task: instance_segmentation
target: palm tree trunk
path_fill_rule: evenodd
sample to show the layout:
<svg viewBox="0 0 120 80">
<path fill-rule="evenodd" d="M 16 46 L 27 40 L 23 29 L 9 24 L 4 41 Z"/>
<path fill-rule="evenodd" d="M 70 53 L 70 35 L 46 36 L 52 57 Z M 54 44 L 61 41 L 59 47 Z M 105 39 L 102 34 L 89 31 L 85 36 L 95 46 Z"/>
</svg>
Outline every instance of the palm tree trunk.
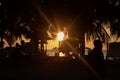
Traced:
<svg viewBox="0 0 120 80">
<path fill-rule="evenodd" d="M 12 34 L 10 34 L 10 41 L 9 46 L 11 49 L 12 45 Z"/>
<path fill-rule="evenodd" d="M 9 46 L 11 49 L 12 45 L 12 39 L 10 37 L 10 42 Z"/>
<path fill-rule="evenodd" d="M 78 39 L 79 39 L 80 48 L 81 50 L 80 51 L 80 55 L 83 56 L 85 55 L 85 36 L 84 32 L 81 32 Z"/>
</svg>

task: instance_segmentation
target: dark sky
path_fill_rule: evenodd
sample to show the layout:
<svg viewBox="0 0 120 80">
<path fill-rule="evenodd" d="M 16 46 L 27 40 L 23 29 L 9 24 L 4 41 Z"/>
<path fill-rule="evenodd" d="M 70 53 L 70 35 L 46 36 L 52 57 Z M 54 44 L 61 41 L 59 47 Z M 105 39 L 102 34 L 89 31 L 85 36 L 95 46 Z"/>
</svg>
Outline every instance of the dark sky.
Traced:
<svg viewBox="0 0 120 80">
<path fill-rule="evenodd" d="M 12 17 L 17 16 L 19 16 L 17 15 L 22 16 L 27 18 L 28 16 L 28 18 L 32 16 L 36 16 L 39 15 L 39 12 L 37 8 L 41 8 L 39 9 L 44 12 L 46 16 L 54 22 L 53 20 L 55 20 L 52 18 L 56 17 L 60 23 L 60 24 L 64 24 L 62 23 L 67 22 L 72 21 L 70 20 L 78 17 L 82 18 L 82 20 L 85 19 L 90 16 L 104 17 L 108 18 L 109 16 L 118 15 L 119 15 L 118 12 L 118 8 L 115 7 L 119 7 L 114 5 L 116 4 L 112 4 L 118 1 L 120 0 L 4 0 L 3 2 L 7 1 L 7 7 L 8 15 L 12 16 Z"/>
</svg>

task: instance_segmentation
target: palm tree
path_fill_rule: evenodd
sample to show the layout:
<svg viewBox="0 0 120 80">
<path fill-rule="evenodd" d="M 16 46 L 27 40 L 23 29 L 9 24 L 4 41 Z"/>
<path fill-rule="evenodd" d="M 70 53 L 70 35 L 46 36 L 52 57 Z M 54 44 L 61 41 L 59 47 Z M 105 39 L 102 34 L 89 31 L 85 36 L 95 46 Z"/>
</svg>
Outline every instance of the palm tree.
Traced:
<svg viewBox="0 0 120 80">
<path fill-rule="evenodd" d="M 119 4 L 119 0 L 104 0 L 100 1 L 97 1 L 95 2 L 96 4 L 95 8 L 96 6 L 96 19 L 100 21 L 102 25 L 102 23 L 108 23 L 109 21 L 110 26 L 109 26 L 111 34 L 113 35 L 117 35 L 117 39 L 118 37 L 119 39 L 120 35 L 119 29 L 120 31 L 119 26 L 119 7 L 120 9 Z"/>
<path fill-rule="evenodd" d="M 57 25 L 65 25 L 63 24 L 67 25 L 67 29 L 68 31 L 69 37 L 72 37 L 72 39 L 77 39 L 79 42 L 80 46 L 82 49 L 82 53 L 84 53 L 85 43 L 85 35 L 87 35 L 87 40 L 89 40 L 91 35 L 92 36 L 94 37 L 91 37 L 95 39 L 97 37 L 102 40 L 104 39 L 104 40 L 108 40 L 109 38 L 109 36 L 108 36 L 106 31 L 105 30 L 102 26 L 102 22 L 97 18 L 100 17 L 96 15 L 96 8 L 99 8 L 101 4 L 97 7 L 96 2 L 98 5 L 98 2 L 102 3 L 104 3 L 104 1 L 100 2 L 102 1 L 94 1 L 96 0 L 90 1 L 86 0 L 82 1 L 78 1 L 70 0 L 72 1 L 65 0 L 57 1 L 51 0 L 51 2 L 46 2 L 46 4 L 49 3 L 45 8 L 43 6 L 43 8 L 48 10 L 48 13 L 53 13 L 53 15 L 50 15 L 54 18 L 52 20 L 50 17 L 52 24 L 53 24 L 59 28 Z M 62 28 L 63 28 L 63 26 L 59 26 Z M 108 39 L 105 39 L 106 37 Z M 65 14 L 60 14 L 63 13 Z M 56 31 L 58 31 L 57 29 Z"/>
<path fill-rule="evenodd" d="M 120 32 L 119 23 L 119 7 L 120 9 L 119 5 L 119 1 L 117 0 L 115 0 L 115 2 L 111 0 L 107 1 L 108 0 L 101 0 L 103 1 L 99 0 L 101 1 L 95 1 L 96 5 L 95 6 L 96 10 L 95 11 L 95 15 L 94 16 L 96 17 L 93 17 L 95 21 L 98 21 L 97 24 L 96 28 L 98 32 L 99 34 L 100 32 L 99 37 L 100 35 L 102 39 L 103 37 L 103 41 L 105 37 L 106 41 L 105 41 L 107 44 L 109 36 L 108 35 L 105 31 L 103 27 L 102 28 L 102 24 L 109 22 L 110 26 L 109 26 L 111 34 L 114 36 L 115 34 L 117 36 L 117 40 L 120 36 Z"/>
<path fill-rule="evenodd" d="M 72 21 L 69 23 L 73 23 L 69 25 L 72 27 L 70 27 L 68 31 L 69 31 L 69 36 L 73 38 L 75 38 L 79 41 L 80 47 L 83 50 L 80 52 L 84 54 L 85 50 L 84 52 L 85 44 L 85 34 L 88 41 L 89 40 L 90 40 L 91 35 L 93 39 L 99 38 L 101 40 L 105 42 L 107 42 L 109 39 L 110 38 L 106 31 L 103 27 L 101 22 L 98 19 L 96 13 L 96 3 L 94 0 L 95 4 L 93 5 L 94 4 L 86 0 L 84 1 L 72 1 L 70 2 L 70 6 L 67 8 L 70 10 L 71 16 L 69 18 L 71 19 L 72 17 Z M 70 9 L 71 5 L 73 9 L 72 12 L 71 11 L 71 7 Z"/>
<path fill-rule="evenodd" d="M 98 22 L 94 21 L 94 23 L 89 21 L 88 22 L 87 24 L 86 22 L 87 25 L 78 26 L 82 24 L 79 24 L 75 27 L 70 27 L 72 28 L 68 31 L 70 31 L 69 36 L 78 40 L 79 42 L 80 47 L 79 45 L 80 49 L 81 47 L 81 54 L 82 52 L 84 56 L 84 54 L 85 50 L 84 52 L 85 46 L 85 39 L 90 40 L 91 36 L 93 40 L 97 38 L 106 43 L 109 41 L 110 37 L 100 22 Z M 80 21 L 79 19 L 77 23 L 74 23 L 76 24 Z"/>
<path fill-rule="evenodd" d="M 30 31 L 29 27 L 30 27 L 29 25 L 30 21 L 31 20 L 27 19 L 33 16 L 29 16 L 31 15 L 29 14 L 28 13 L 29 17 L 27 16 L 28 17 L 24 17 L 25 14 L 27 14 L 26 12 L 23 16 L 23 13 L 20 12 L 24 12 L 22 8 L 21 10 L 22 6 L 20 9 L 20 6 L 16 5 L 17 2 L 9 1 L 11 2 L 4 0 L 6 1 L 3 1 L 1 2 L 2 6 L 0 6 L 0 22 L 1 20 L 0 25 L 0 39 L 2 40 L 0 40 L 2 43 L 4 38 L 8 43 L 10 47 L 11 47 L 18 38 L 21 39 L 21 35 L 28 35 Z M 29 21 L 27 21 L 23 20 L 25 19 Z M 25 5 L 24 6 L 25 8 Z"/>
</svg>

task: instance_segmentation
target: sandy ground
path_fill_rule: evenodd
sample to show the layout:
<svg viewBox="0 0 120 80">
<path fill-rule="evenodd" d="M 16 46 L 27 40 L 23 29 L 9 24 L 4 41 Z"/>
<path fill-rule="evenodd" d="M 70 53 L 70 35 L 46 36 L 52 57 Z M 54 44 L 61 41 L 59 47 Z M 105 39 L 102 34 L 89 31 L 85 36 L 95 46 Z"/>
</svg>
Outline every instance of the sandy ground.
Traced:
<svg viewBox="0 0 120 80">
<path fill-rule="evenodd" d="M 88 78 L 88 73 L 86 68 L 84 64 L 85 63 L 79 62 L 81 61 L 71 60 L 60 60 L 62 61 L 55 59 L 51 59 L 44 61 L 38 59 L 38 60 L 23 59 L 22 61 L 15 63 L 0 64 L 0 80 L 8 79 L 19 80 L 87 80 Z M 106 79 L 107 80 L 120 80 L 120 64 L 106 64 L 107 75 L 108 75 Z"/>
</svg>

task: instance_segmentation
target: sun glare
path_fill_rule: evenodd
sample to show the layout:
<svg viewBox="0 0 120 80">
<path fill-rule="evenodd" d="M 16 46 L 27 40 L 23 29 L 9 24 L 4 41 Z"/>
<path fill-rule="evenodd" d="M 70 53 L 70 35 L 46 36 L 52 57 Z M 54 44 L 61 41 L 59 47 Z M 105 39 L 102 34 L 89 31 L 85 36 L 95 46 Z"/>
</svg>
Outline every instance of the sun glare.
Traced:
<svg viewBox="0 0 120 80">
<path fill-rule="evenodd" d="M 64 37 L 64 33 L 63 32 L 59 32 L 57 35 L 57 39 L 60 41 L 62 41 Z"/>
</svg>

